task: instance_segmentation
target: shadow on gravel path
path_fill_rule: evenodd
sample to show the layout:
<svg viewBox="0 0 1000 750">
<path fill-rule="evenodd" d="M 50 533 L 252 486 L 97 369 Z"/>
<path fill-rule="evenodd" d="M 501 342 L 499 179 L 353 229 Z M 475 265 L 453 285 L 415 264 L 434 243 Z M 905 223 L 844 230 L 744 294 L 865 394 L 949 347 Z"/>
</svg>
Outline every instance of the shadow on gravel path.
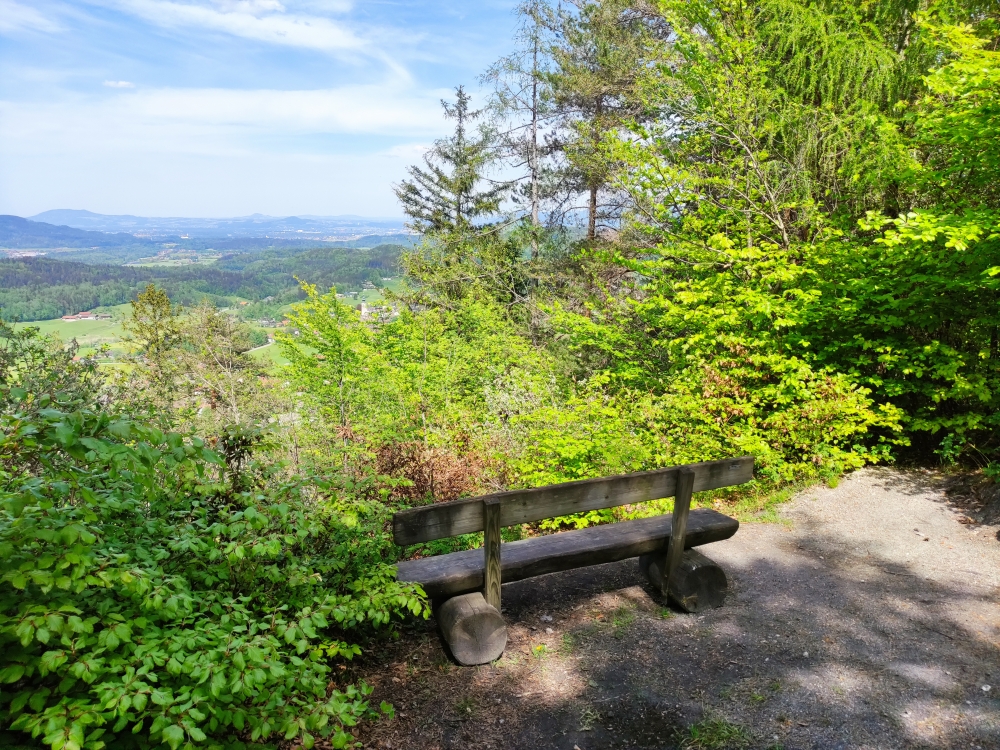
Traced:
<svg viewBox="0 0 1000 750">
<path fill-rule="evenodd" d="M 807 490 L 783 508 L 784 524 L 745 524 L 733 539 L 703 548 L 730 576 L 731 589 L 725 607 L 697 617 L 664 610 L 641 580 L 636 560 L 546 576 L 503 586 L 504 614 L 511 628 L 507 651 L 497 663 L 476 668 L 457 668 L 445 658 L 432 624 L 415 626 L 381 661 L 362 664 L 359 674 L 377 688 L 371 698 L 395 703 L 398 718 L 363 729 L 364 747 L 424 750 L 452 748 L 558 749 L 673 748 L 691 740 L 693 726 L 702 730 L 702 747 L 795 748 L 1000 748 L 1000 547 L 990 529 L 959 524 L 958 513 L 942 501 L 942 482 L 933 476 L 871 469 L 853 474 L 838 487 Z"/>
</svg>

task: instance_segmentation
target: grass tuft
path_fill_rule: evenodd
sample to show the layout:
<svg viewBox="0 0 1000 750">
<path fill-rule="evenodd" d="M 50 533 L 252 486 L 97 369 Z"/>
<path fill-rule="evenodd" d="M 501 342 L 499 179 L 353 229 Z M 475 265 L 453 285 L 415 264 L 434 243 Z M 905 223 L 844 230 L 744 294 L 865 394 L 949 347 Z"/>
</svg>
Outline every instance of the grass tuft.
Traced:
<svg viewBox="0 0 1000 750">
<path fill-rule="evenodd" d="M 721 718 L 705 719 L 691 726 L 687 737 L 682 742 L 680 746 L 694 750 L 735 750 L 749 747 L 751 740 L 750 734 L 742 727 L 726 720 Z"/>
<path fill-rule="evenodd" d="M 634 623 L 636 616 L 634 608 L 627 606 L 621 606 L 612 613 L 611 621 L 614 628 L 616 637 L 621 638 L 629 627 Z"/>
</svg>

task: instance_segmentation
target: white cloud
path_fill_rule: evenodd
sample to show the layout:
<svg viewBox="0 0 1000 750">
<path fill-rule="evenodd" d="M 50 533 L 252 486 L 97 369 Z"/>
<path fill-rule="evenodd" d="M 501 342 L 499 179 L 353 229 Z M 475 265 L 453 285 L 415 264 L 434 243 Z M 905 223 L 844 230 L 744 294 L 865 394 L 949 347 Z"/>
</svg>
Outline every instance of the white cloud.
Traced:
<svg viewBox="0 0 1000 750">
<path fill-rule="evenodd" d="M 60 27 L 54 20 L 47 17 L 34 8 L 19 3 L 12 0 L 0 0 L 0 32 L 7 32 L 25 29 L 52 32 L 60 31 Z"/>
<path fill-rule="evenodd" d="M 121 80 L 117 81 L 111 80 L 105 80 L 103 83 L 104 86 L 109 88 L 128 89 L 134 88 L 135 84 L 131 82 Z"/>
<path fill-rule="evenodd" d="M 320 90 L 160 89 L 135 95 L 128 105 L 136 117 L 164 122 L 209 124 L 288 133 L 330 133 L 405 134 L 440 131 L 442 120 L 439 102 L 440 92 L 412 92 L 393 84 L 349 86 Z"/>
<path fill-rule="evenodd" d="M 449 128 L 441 113 L 439 100 L 445 92 L 438 90 L 415 90 L 396 82 L 316 90 L 139 89 L 124 96 L 75 96 L 53 101 L 0 101 L 0 164 L 5 152 L 42 153 L 103 152 L 228 154 L 249 157 L 269 151 L 301 152 L 305 150 L 338 151 L 338 136 L 352 138 L 350 149 L 357 148 L 357 137 L 422 139 L 437 137 Z M 418 147 L 402 147 L 385 155 L 395 158 L 409 158 L 420 153 Z M 303 137 L 323 136 L 322 147 Z M 369 148 L 370 155 L 382 151 L 387 144 Z"/>
<path fill-rule="evenodd" d="M 385 157 L 396 159 L 401 159 L 409 163 L 417 163 L 422 161 L 424 155 L 432 148 L 432 144 L 422 143 L 406 143 L 396 145 L 382 151 L 379 155 Z"/>
<path fill-rule="evenodd" d="M 230 12 L 240 12 L 254 14 L 271 11 L 285 12 L 285 6 L 277 0 L 215 0 L 214 4 L 223 11 Z"/>
<path fill-rule="evenodd" d="M 163 27 L 207 29 L 261 42 L 331 52 L 360 51 L 368 47 L 367 42 L 359 37 L 344 24 L 322 16 L 285 13 L 285 6 L 275 0 L 222 0 L 213 3 L 177 2 L 170 0 L 112 0 L 111 4 L 126 12 Z"/>
<path fill-rule="evenodd" d="M 297 8 L 301 8 L 317 12 L 334 13 L 345 13 L 352 9 L 353 5 L 349 0 L 293 0 L 293 5 Z"/>
<path fill-rule="evenodd" d="M 394 215 L 400 212 L 390 186 L 405 177 L 405 166 L 418 161 L 425 145 L 448 130 L 450 125 L 441 115 L 439 100 L 447 91 L 416 90 L 391 80 L 387 84 L 314 90 L 151 89 L 143 87 L 121 94 L 67 96 L 55 101 L 0 101 L 0 204 L 4 211 L 26 216 L 52 207 L 85 205 L 95 211 L 157 215 L 242 215 L 259 211 L 277 214 L 326 214 Z"/>
</svg>

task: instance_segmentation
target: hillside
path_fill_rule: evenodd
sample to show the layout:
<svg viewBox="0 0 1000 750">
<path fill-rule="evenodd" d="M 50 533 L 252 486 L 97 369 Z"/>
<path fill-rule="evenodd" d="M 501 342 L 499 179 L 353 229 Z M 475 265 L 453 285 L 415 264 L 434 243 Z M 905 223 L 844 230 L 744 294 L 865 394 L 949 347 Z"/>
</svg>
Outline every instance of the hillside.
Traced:
<svg viewBox="0 0 1000 750">
<path fill-rule="evenodd" d="M 359 290 L 366 282 L 380 287 L 383 278 L 396 275 L 401 246 L 383 245 L 372 249 L 336 248 L 276 249 L 253 254 L 243 253 L 223 256 L 218 263 L 180 267 L 142 267 L 84 263 L 46 257 L 0 259 L 0 313 L 4 318 L 28 321 L 54 319 L 70 313 L 126 303 L 150 282 L 163 287 L 175 303 L 192 305 L 206 298 L 220 306 L 227 306 L 236 301 L 268 301 L 272 308 L 300 299 L 302 295 L 296 277 L 325 289 L 335 286 L 345 291 Z"/>
<path fill-rule="evenodd" d="M 152 245 L 150 241 L 124 233 L 109 233 L 85 230 L 33 221 L 10 215 L 0 215 L 0 247 L 17 249 L 22 248 L 45 248 L 68 247 L 90 248 L 103 247 L 118 247 L 126 245 Z"/>
</svg>

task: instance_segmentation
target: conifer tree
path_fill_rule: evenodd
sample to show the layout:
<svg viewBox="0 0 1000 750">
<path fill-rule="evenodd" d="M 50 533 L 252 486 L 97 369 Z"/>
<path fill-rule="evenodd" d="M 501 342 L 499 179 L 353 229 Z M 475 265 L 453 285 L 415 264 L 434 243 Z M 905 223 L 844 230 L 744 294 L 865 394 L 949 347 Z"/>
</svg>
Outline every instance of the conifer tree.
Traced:
<svg viewBox="0 0 1000 750">
<path fill-rule="evenodd" d="M 552 88 L 555 106 L 562 120 L 561 148 L 569 159 L 575 173 L 575 188 L 586 195 L 587 238 L 592 241 L 596 237 L 600 194 L 611 181 L 617 165 L 608 158 L 605 147 L 609 136 L 618 133 L 626 122 L 643 121 L 649 114 L 639 92 L 639 85 L 657 38 L 665 34 L 662 16 L 648 12 L 634 0 L 601 0 L 597 2 L 581 2 L 574 12 L 560 10 L 555 16 L 557 41 L 552 50 L 556 70 L 546 77 Z"/>
<path fill-rule="evenodd" d="M 123 328 L 131 341 L 135 343 L 142 354 L 154 361 L 159 360 L 165 352 L 175 345 L 180 340 L 179 311 L 172 303 L 165 291 L 150 283 L 131 304 L 131 316 L 123 323 Z"/>
<path fill-rule="evenodd" d="M 557 14 L 545 0 L 526 0 L 515 10 L 521 21 L 515 36 L 515 51 L 494 63 L 481 78 L 494 88 L 493 108 L 501 128 L 497 137 L 502 159 L 519 174 L 520 186 L 512 195 L 514 202 L 529 218 L 531 229 L 532 258 L 537 259 L 539 251 L 540 217 L 542 202 L 552 197 L 552 190 L 543 187 L 543 180 L 557 171 L 545 163 L 556 151 L 550 139 L 546 140 L 558 115 L 547 78 L 552 72 L 551 48 L 553 41 L 551 31 Z"/>
<path fill-rule="evenodd" d="M 470 97 L 460 85 L 453 104 L 442 100 L 445 116 L 455 122 L 455 131 L 450 137 L 438 140 L 424 156 L 425 167 L 414 165 L 408 168 L 411 179 L 403 181 L 393 189 L 414 229 L 426 234 L 445 235 L 464 232 L 472 228 L 474 219 L 491 216 L 497 212 L 507 187 L 504 183 L 489 183 L 485 175 L 494 157 L 492 132 L 486 127 L 479 125 L 484 110 L 470 110 Z"/>
</svg>

